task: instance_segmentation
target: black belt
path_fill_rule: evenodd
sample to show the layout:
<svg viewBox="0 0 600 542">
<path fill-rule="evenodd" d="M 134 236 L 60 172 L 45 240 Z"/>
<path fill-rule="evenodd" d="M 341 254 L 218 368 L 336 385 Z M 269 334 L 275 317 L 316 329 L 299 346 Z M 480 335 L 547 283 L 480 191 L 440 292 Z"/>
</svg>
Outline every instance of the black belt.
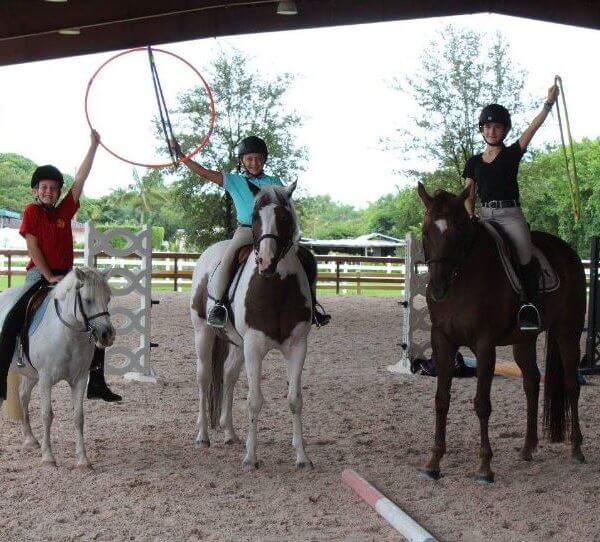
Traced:
<svg viewBox="0 0 600 542">
<path fill-rule="evenodd" d="M 240 227 L 251 228 L 252 226 L 247 224 L 239 223 L 238 222 L 238 227 Z"/>
<path fill-rule="evenodd" d="M 516 207 L 520 206 L 518 201 L 513 199 L 507 200 L 492 200 L 482 203 L 482 207 L 496 209 Z"/>
</svg>

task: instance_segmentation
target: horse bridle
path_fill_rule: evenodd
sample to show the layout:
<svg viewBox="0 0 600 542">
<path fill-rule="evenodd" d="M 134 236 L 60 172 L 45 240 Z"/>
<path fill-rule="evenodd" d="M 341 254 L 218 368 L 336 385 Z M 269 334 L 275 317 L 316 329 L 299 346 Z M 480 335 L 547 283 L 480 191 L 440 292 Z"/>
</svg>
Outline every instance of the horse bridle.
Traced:
<svg viewBox="0 0 600 542">
<path fill-rule="evenodd" d="M 293 245 L 291 238 L 286 244 L 280 235 L 270 234 L 264 234 L 254 241 L 254 246 L 255 260 L 257 264 L 258 262 L 260 244 L 264 239 L 271 238 L 275 240 L 277 248 L 274 258 L 275 261 L 278 262 L 282 260 Z"/>
<path fill-rule="evenodd" d="M 440 263 L 441 264 L 447 264 L 451 266 L 451 276 L 452 280 L 457 277 L 466 257 L 470 251 L 474 242 L 474 235 L 471 233 L 462 245 L 463 249 L 458 257 L 449 257 L 427 258 L 427 251 L 424 240 L 423 243 L 423 249 L 425 257 L 425 264 L 429 267 L 430 264 Z"/>
<path fill-rule="evenodd" d="M 55 309 L 58 317 L 63 324 L 70 329 L 83 333 L 90 332 L 93 336 L 94 332 L 94 328 L 91 326 L 90 322 L 95 319 L 104 316 L 110 316 L 110 312 L 106 311 L 100 312 L 90 316 L 86 314 L 84 309 L 80 291 L 78 288 L 74 301 L 73 313 L 77 320 L 77 310 L 78 308 L 83 318 L 84 329 L 78 329 L 75 325 L 71 324 L 64 319 L 61 314 L 60 306 L 56 297 L 54 300 Z"/>
</svg>

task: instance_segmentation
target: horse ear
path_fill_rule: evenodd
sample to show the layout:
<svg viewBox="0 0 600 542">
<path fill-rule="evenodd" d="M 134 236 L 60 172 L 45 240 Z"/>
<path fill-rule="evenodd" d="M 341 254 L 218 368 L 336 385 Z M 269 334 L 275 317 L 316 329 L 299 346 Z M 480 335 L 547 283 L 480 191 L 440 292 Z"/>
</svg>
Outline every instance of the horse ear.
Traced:
<svg viewBox="0 0 600 542">
<path fill-rule="evenodd" d="M 83 285 L 83 282 L 85 278 L 85 272 L 79 268 L 75 268 L 74 271 L 75 271 L 75 275 L 77 280 L 76 289 L 80 289 Z"/>
<path fill-rule="evenodd" d="M 110 276 L 111 269 L 109 266 L 108 268 L 104 268 L 99 270 L 100 274 L 102 275 L 104 279 L 108 280 L 108 279 Z"/>
<path fill-rule="evenodd" d="M 432 199 L 431 197 L 426 190 L 424 186 L 421 182 L 418 182 L 418 189 L 417 187 L 418 194 L 427 209 L 431 204 Z"/>
<path fill-rule="evenodd" d="M 255 196 L 260 192 L 260 188 L 251 182 L 246 183 L 253 194 Z"/>
<path fill-rule="evenodd" d="M 285 189 L 286 198 L 289 200 L 291 199 L 292 195 L 295 190 L 297 186 L 297 180 L 296 180 L 290 184 Z"/>
</svg>

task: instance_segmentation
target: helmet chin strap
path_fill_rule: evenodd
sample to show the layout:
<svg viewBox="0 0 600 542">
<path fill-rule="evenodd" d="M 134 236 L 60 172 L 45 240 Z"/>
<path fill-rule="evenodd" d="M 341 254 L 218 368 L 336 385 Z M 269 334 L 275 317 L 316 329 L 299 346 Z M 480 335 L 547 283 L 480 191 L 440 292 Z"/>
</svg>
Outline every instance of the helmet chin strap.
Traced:
<svg viewBox="0 0 600 542">
<path fill-rule="evenodd" d="M 503 140 L 497 143 L 490 143 L 484 136 L 483 138 L 484 140 L 487 145 L 493 147 L 500 147 L 504 146 Z"/>
</svg>

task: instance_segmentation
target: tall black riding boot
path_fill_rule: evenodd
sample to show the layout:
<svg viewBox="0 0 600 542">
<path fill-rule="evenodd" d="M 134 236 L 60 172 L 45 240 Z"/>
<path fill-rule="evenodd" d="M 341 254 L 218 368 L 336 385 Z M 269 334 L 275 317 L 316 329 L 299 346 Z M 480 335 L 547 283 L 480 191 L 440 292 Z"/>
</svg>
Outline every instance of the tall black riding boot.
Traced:
<svg viewBox="0 0 600 542">
<path fill-rule="evenodd" d="M 89 376 L 87 395 L 88 399 L 101 399 L 107 402 L 113 402 L 122 400 L 121 396 L 112 392 L 109 388 L 105 380 L 104 373 L 104 361 L 105 353 L 104 349 L 95 348 L 94 357 Z"/>
<path fill-rule="evenodd" d="M 526 331 L 530 330 L 537 331 L 541 329 L 541 319 L 539 310 L 540 306 L 539 283 L 539 263 L 533 258 L 528 264 L 521 266 L 521 277 L 523 285 L 525 298 L 519 311 L 518 316 L 518 325 L 520 330 Z"/>
</svg>

